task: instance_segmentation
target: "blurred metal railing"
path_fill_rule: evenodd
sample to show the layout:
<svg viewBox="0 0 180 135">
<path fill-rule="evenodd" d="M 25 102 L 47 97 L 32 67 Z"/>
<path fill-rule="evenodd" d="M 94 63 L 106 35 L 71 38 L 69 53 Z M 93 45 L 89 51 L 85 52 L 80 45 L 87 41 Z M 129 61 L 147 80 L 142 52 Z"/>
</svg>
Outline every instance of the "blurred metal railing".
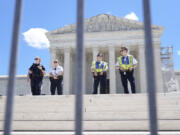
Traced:
<svg viewBox="0 0 180 135">
<path fill-rule="evenodd" d="M 84 73 L 84 47 L 83 43 L 84 37 L 84 31 L 83 27 L 84 19 L 84 0 L 77 0 L 77 28 L 76 33 L 77 37 L 76 50 L 75 76 L 75 91 L 76 95 L 75 106 L 75 134 L 78 135 L 82 135 L 83 127 L 83 114 L 82 110 L 83 104 L 83 93 L 84 83 L 83 79 Z M 146 58 L 147 82 L 148 97 L 149 109 L 150 129 L 151 135 L 157 135 L 158 126 L 157 121 L 156 98 L 156 89 L 155 76 L 154 61 L 154 57 L 152 41 L 151 19 L 150 8 L 150 0 L 143 0 L 144 21 L 145 41 L 145 54 Z M 21 19 L 22 6 L 23 0 L 16 0 L 13 30 L 11 48 L 11 54 L 9 68 L 9 76 L 8 87 L 6 105 L 5 121 L 4 128 L 4 135 L 10 135 L 11 133 L 13 111 L 14 93 L 14 85 L 15 79 L 17 58 L 19 42 L 20 21 Z"/>
<path fill-rule="evenodd" d="M 77 38 L 76 45 L 76 50 L 75 57 L 76 55 L 75 62 L 75 92 L 76 96 L 75 101 L 75 131 L 76 135 L 82 135 L 83 123 L 83 114 L 82 110 L 83 104 L 83 98 L 84 78 L 83 80 L 84 74 L 84 46 L 83 42 L 84 38 L 84 4 L 84 0 L 77 0 L 77 17 L 76 34 L 76 40 Z"/>
<path fill-rule="evenodd" d="M 12 34 L 11 49 L 11 53 L 9 67 L 9 77 L 7 93 L 6 108 L 5 118 L 4 129 L 4 135 L 10 135 L 11 133 L 12 124 L 13 116 L 13 112 L 14 94 L 14 87 L 16 71 L 17 60 L 19 44 L 19 36 L 20 30 L 21 18 L 22 8 L 23 0 L 16 0 L 14 16 L 14 21 Z"/>
<path fill-rule="evenodd" d="M 152 37 L 151 20 L 150 4 L 150 0 L 143 0 L 144 18 L 144 23 L 145 41 L 145 45 L 146 69 L 147 88 L 148 94 L 149 119 L 149 122 L 151 135 L 157 135 L 158 126 L 157 121 L 157 114 L 156 97 L 156 84 L 155 75 L 154 58 L 154 51 L 152 41 Z"/>
</svg>

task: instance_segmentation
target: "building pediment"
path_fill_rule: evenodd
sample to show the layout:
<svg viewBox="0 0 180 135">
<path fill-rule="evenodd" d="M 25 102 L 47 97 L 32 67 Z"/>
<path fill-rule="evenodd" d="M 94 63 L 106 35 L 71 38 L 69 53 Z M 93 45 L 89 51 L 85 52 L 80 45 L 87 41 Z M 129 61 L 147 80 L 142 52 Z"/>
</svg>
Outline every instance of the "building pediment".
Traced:
<svg viewBox="0 0 180 135">
<path fill-rule="evenodd" d="M 143 23 L 138 21 L 132 20 L 127 19 L 116 16 L 111 15 L 107 14 L 101 14 L 87 19 L 85 19 L 84 26 L 84 30 L 86 33 L 93 32 L 102 32 L 123 31 L 142 30 L 144 29 L 144 27 Z M 58 29 L 54 30 L 50 32 L 48 32 L 48 35 L 55 34 L 60 34 L 75 33 L 76 29 L 76 24 L 74 23 L 75 24 L 68 25 Z M 159 26 L 153 25 L 152 28 L 154 30 L 160 30 L 164 28 Z"/>
</svg>

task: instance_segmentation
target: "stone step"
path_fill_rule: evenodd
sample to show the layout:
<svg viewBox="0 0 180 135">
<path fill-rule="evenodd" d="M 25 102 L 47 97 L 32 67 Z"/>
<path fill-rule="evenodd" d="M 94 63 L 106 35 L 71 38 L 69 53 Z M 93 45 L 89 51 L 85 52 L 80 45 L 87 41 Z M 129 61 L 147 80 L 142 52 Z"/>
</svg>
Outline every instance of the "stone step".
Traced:
<svg viewBox="0 0 180 135">
<path fill-rule="evenodd" d="M 120 121 L 84 121 L 84 125 L 83 127 L 84 131 L 123 131 L 145 131 L 149 130 L 149 125 L 148 120 L 124 120 Z M 13 130 L 22 131 L 73 131 L 74 129 L 74 121 L 14 121 L 13 124 Z M 174 131 L 179 131 L 180 129 L 180 121 L 178 120 L 159 120 L 159 130 Z M 4 122 L 0 121 L 0 129 L 2 132 L 3 128 L 3 123 Z"/>
<path fill-rule="evenodd" d="M 148 119 L 147 94 L 138 94 L 130 95 L 118 94 L 114 95 L 109 94 L 105 95 L 84 95 L 84 105 L 83 109 L 84 117 L 84 129 L 91 131 L 117 131 L 124 130 L 129 131 L 136 130 L 141 131 L 148 130 Z M 69 131 L 74 130 L 74 95 L 64 95 L 62 96 L 19 96 L 15 97 L 14 115 L 13 128 L 14 130 L 31 131 L 55 131 L 59 130 L 64 131 Z M 158 106 L 159 130 L 180 130 L 180 94 L 178 93 L 174 94 L 158 94 Z M 0 131 L 2 128 L 4 118 L 5 102 L 6 97 L 0 97 Z"/>
<path fill-rule="evenodd" d="M 63 107 L 61 108 L 66 107 L 74 107 L 75 104 L 73 103 L 69 104 L 65 104 L 60 102 L 42 102 L 38 103 L 40 102 L 34 103 L 36 102 L 31 102 L 19 103 L 15 102 L 14 105 L 15 110 L 17 108 L 23 108 L 38 107 L 38 108 L 41 107 L 41 108 L 48 107 Z M 89 106 L 87 107 L 100 106 L 104 106 L 106 107 L 111 106 L 115 106 L 119 107 L 126 106 L 131 108 L 131 107 L 135 106 L 142 107 L 146 107 L 147 109 L 148 103 L 144 102 L 145 103 L 140 103 L 136 101 L 132 101 L 134 102 L 106 102 L 92 103 L 90 104 L 84 103 L 84 107 L 85 107 Z M 163 108 L 167 106 L 168 107 L 180 107 L 180 102 L 179 100 L 177 101 L 173 101 L 169 102 L 165 101 L 164 102 L 162 101 L 159 103 L 158 101 L 157 107 L 159 108 Z M 4 108 L 5 106 L 5 104 L 0 103 L 0 108 Z"/>
<path fill-rule="evenodd" d="M 50 113 L 57 112 L 55 113 L 65 112 L 69 112 L 73 113 L 74 111 L 74 106 L 62 106 L 60 105 L 58 106 L 51 104 L 46 105 L 46 103 L 39 105 L 27 105 L 15 106 L 14 108 L 14 112 L 17 113 L 28 113 L 26 112 L 36 113 L 45 112 Z M 91 106 L 84 106 L 83 108 L 83 112 L 140 112 L 147 112 L 148 110 L 148 109 L 147 105 L 120 105 L 116 104 L 116 105 L 109 106 L 105 105 L 100 105 L 102 106 L 97 105 Z M 158 111 L 179 111 L 180 113 L 180 106 L 178 105 L 164 105 L 162 106 L 158 106 Z M 5 107 L 0 106 L 1 109 L 0 112 L 1 113 L 5 112 Z"/>
<path fill-rule="evenodd" d="M 30 98 L 27 96 L 24 97 L 15 97 L 14 103 L 15 102 L 17 104 L 22 104 L 22 103 L 26 104 L 33 103 L 31 104 L 36 103 L 40 104 L 45 102 L 48 103 L 52 103 L 56 104 L 61 103 L 63 105 L 73 105 L 75 101 L 74 98 L 75 97 L 67 97 L 67 99 L 62 100 L 60 95 L 59 97 L 56 96 L 46 96 L 37 98 Z M 104 98 L 98 97 L 100 98 L 93 98 L 93 97 L 89 99 L 88 100 L 88 96 L 85 96 L 84 99 L 84 103 L 85 105 L 98 104 L 103 104 L 101 103 L 108 104 L 112 104 L 116 103 L 123 104 L 125 103 L 130 104 L 135 104 L 133 103 L 140 104 L 144 104 L 148 103 L 147 100 L 148 102 L 147 98 L 141 97 L 143 98 L 132 98 L 130 97 L 122 98 L 118 96 L 116 96 L 120 98 L 116 99 L 113 99 L 113 97 Z M 157 103 L 161 104 L 162 103 L 170 103 L 175 104 L 173 103 L 180 104 L 179 100 L 180 98 L 180 97 L 174 98 L 168 98 L 158 97 L 157 99 Z M 1 101 L 0 104 L 2 104 L 2 105 L 6 103 L 6 99 L 5 98 L 1 98 L 0 101 Z M 25 102 L 22 102 L 23 101 Z M 137 102 L 134 102 L 135 101 Z"/>
<path fill-rule="evenodd" d="M 109 132 L 105 131 L 107 132 L 83 132 L 83 135 L 150 135 L 150 133 L 148 132 L 144 132 L 146 131 L 142 132 L 134 131 L 126 132 L 128 131 L 114 132 Z M 75 133 L 73 132 L 67 132 L 63 131 L 65 132 L 12 132 L 12 135 L 75 135 Z M 158 134 L 161 135 L 180 135 L 180 132 L 178 131 L 159 131 Z M 3 135 L 2 131 L 1 133 L 0 131 L 0 135 Z"/>
<path fill-rule="evenodd" d="M 48 106 L 49 105 L 60 106 L 58 105 L 65 106 L 74 106 L 74 96 L 68 96 L 63 100 L 62 101 L 61 96 L 51 96 L 37 97 L 31 98 L 33 97 L 24 96 L 26 97 L 15 97 L 15 106 L 30 106 L 28 105 L 36 106 L 40 106 L 44 104 Z M 122 98 L 115 99 L 108 95 L 106 98 L 101 98 L 101 96 L 98 97 L 100 98 L 95 98 L 91 97 L 92 98 L 88 99 L 89 97 L 87 96 L 85 96 L 84 101 L 84 106 L 88 106 L 101 105 L 99 106 L 106 105 L 118 105 L 123 106 L 124 104 L 129 106 L 140 105 L 148 105 L 147 98 L 129 98 L 129 96 L 123 95 L 127 98 L 120 99 Z M 158 98 L 158 100 L 157 102 L 159 106 L 162 105 L 179 105 L 180 107 L 180 97 L 176 98 Z M 4 106 L 5 104 L 5 98 L 1 98 L 0 101 L 0 106 Z M 118 95 L 117 95 L 116 97 L 122 97 Z M 63 99 L 66 96 L 62 96 Z"/>
<path fill-rule="evenodd" d="M 135 100 L 136 99 L 137 101 L 142 100 L 147 100 L 147 94 L 131 94 L 127 95 L 123 94 L 106 94 L 104 95 L 84 95 L 84 101 L 91 102 L 92 100 L 95 101 L 101 101 L 101 98 L 104 101 L 122 101 L 120 100 L 127 101 Z M 70 101 L 74 101 L 74 95 L 63 95 L 59 96 L 16 96 L 15 101 L 17 102 L 21 102 L 23 100 L 24 102 L 33 101 L 41 101 L 43 102 L 49 100 L 47 101 L 57 102 L 57 101 L 61 102 Z M 176 93 L 178 94 L 168 94 L 170 95 L 164 94 L 157 94 L 158 99 L 165 100 L 169 99 L 173 100 L 178 99 L 180 98 L 180 93 Z M 2 101 L 6 99 L 6 97 L 2 96 L 4 97 L 0 97 L 0 101 L 1 99 Z"/>
<path fill-rule="evenodd" d="M 148 112 L 142 112 L 138 111 L 140 112 L 101 112 L 103 113 L 97 112 L 85 112 L 84 115 L 84 120 L 141 120 L 148 119 Z M 14 118 L 12 118 L 16 121 L 17 120 L 25 120 L 23 121 L 30 120 L 67 120 L 74 120 L 74 113 L 68 112 L 64 112 L 56 113 L 58 112 L 50 113 L 46 113 L 42 112 L 36 113 L 26 112 L 28 113 L 14 113 Z M 161 112 L 158 112 L 158 119 L 176 119 L 180 120 L 180 111 L 165 111 Z M 0 121 L 4 120 L 4 113 L 0 113 Z"/>
</svg>

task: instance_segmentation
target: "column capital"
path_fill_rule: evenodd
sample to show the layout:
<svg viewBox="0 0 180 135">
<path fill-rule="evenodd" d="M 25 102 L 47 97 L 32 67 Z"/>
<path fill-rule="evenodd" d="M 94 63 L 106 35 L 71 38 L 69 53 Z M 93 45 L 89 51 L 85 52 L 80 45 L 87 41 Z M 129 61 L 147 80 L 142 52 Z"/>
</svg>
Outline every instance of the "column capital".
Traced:
<svg viewBox="0 0 180 135">
<path fill-rule="evenodd" d="M 115 47 L 114 46 L 110 46 L 108 47 L 109 51 L 114 51 L 115 49 Z"/>
<path fill-rule="evenodd" d="M 98 51 L 100 49 L 98 47 L 94 47 L 93 46 L 92 51 Z"/>
<path fill-rule="evenodd" d="M 161 46 L 161 43 L 160 42 L 156 42 L 152 44 L 155 46 Z"/>
<path fill-rule="evenodd" d="M 141 49 L 145 49 L 145 45 L 139 45 L 138 48 Z"/>
<path fill-rule="evenodd" d="M 49 48 L 50 53 L 52 53 L 56 52 L 56 49 L 54 48 Z"/>
<path fill-rule="evenodd" d="M 152 47 L 154 47 L 154 49 L 160 49 L 161 48 L 161 44 L 156 44 Z"/>
<path fill-rule="evenodd" d="M 71 50 L 71 48 L 64 48 L 64 52 L 70 52 Z"/>
</svg>

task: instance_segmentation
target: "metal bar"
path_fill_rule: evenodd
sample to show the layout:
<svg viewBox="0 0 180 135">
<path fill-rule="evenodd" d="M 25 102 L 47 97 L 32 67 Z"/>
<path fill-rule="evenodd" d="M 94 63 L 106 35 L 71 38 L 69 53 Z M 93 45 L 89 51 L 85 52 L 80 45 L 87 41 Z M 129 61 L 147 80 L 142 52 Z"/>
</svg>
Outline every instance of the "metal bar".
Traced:
<svg viewBox="0 0 180 135">
<path fill-rule="evenodd" d="M 12 35 L 11 48 L 11 52 L 9 68 L 9 77 L 7 93 L 6 108 L 5 118 L 4 129 L 4 135 L 10 135 L 11 133 L 12 124 L 13 116 L 13 111 L 14 93 L 14 85 L 15 81 L 16 67 L 17 59 L 19 44 L 19 35 L 20 29 L 21 15 L 23 0 L 16 0 L 15 10 L 14 17 L 13 31 Z"/>
<path fill-rule="evenodd" d="M 145 41 L 145 50 L 146 62 L 147 82 L 148 98 L 149 110 L 150 128 L 151 135 L 157 135 L 158 127 L 157 120 L 157 116 L 156 93 L 156 83 L 155 76 L 154 59 L 154 53 L 152 41 L 152 37 L 151 22 L 150 4 L 150 0 L 143 0 L 144 16 L 144 23 Z"/>
<path fill-rule="evenodd" d="M 76 95 L 75 102 L 75 134 L 78 135 L 82 135 L 83 123 L 82 119 L 83 117 L 82 106 L 83 108 L 83 89 L 84 83 L 83 79 L 84 75 L 84 49 L 83 44 L 84 38 L 83 40 L 84 32 L 84 0 L 77 0 L 77 18 L 76 35 L 76 47 L 75 70 L 75 91 Z"/>
</svg>

